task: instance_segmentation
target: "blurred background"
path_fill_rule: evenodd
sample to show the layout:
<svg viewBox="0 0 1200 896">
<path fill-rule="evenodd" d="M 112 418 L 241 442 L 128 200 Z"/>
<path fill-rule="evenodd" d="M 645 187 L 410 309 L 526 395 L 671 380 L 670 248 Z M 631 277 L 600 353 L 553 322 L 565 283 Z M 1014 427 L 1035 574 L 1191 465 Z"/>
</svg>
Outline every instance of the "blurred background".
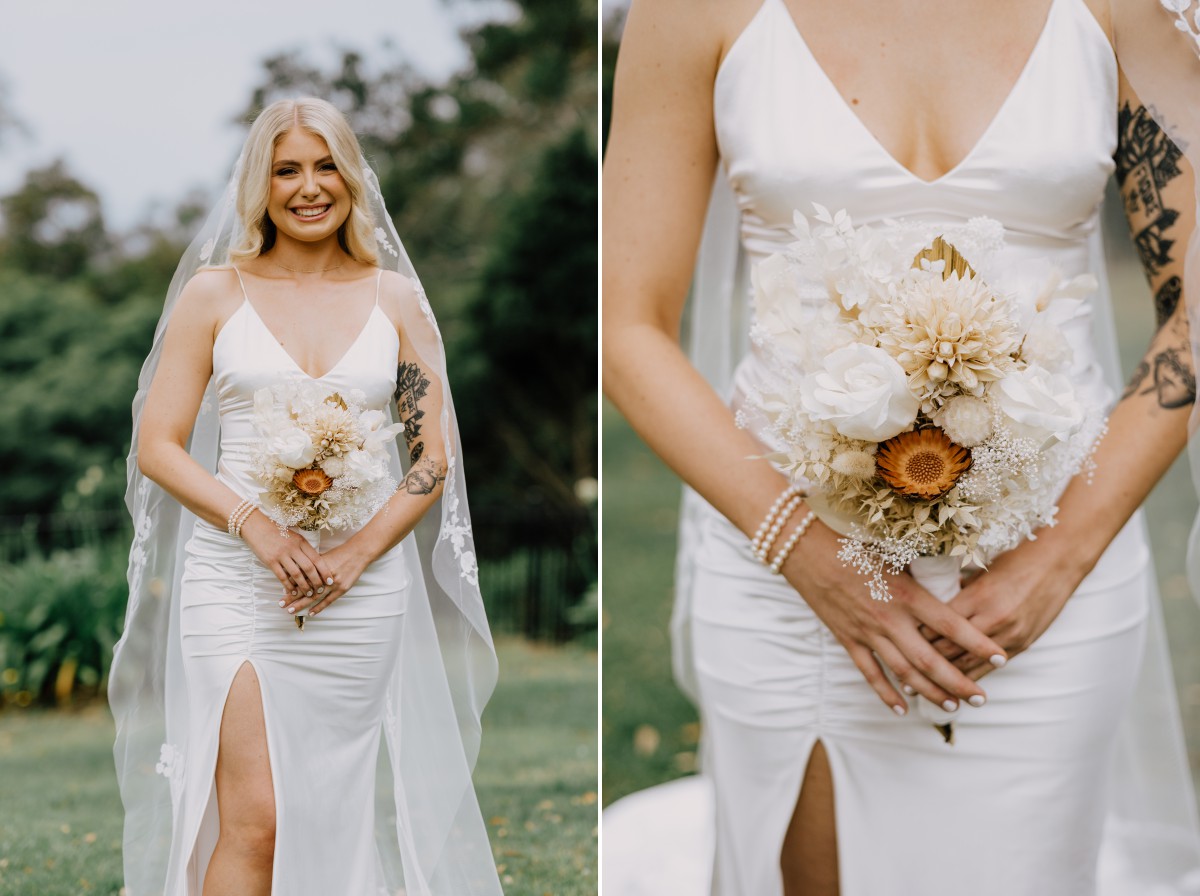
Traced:
<svg viewBox="0 0 1200 896">
<path fill-rule="evenodd" d="M 0 894 L 119 893 L 121 811 L 112 770 L 110 718 L 103 703 L 105 675 L 123 620 L 129 522 L 123 502 L 131 400 L 174 265 L 222 188 L 254 114 L 274 99 L 311 94 L 329 99 L 349 116 L 379 177 L 389 209 L 424 282 L 443 330 L 468 471 L 482 587 L 500 652 L 502 682 L 488 709 L 476 782 L 508 894 L 595 894 L 597 538 L 596 225 L 596 0 L 352 0 L 255 5 L 219 0 L 194 7 L 128 0 L 96 4 L 57 0 L 8 9 L 0 39 L 0 541 L 0 820 Z"/>
<path fill-rule="evenodd" d="M 679 480 L 650 452 L 609 403 L 602 410 L 604 501 L 603 528 L 603 591 L 602 800 L 605 806 L 631 792 L 696 771 L 700 728 L 694 708 L 676 688 L 671 678 L 668 624 L 673 596 L 673 570 L 680 489 Z M 1180 457 L 1143 505 L 1149 527 L 1194 780 L 1200 783 L 1200 614 L 1185 577 L 1185 556 L 1189 531 L 1198 510 L 1186 458 Z M 1129 237 L 1120 201 L 1111 186 L 1103 222 L 1109 259 L 1109 271 L 1123 370 L 1130 374 L 1148 347 L 1155 325 L 1154 303 Z M 604 0 L 602 14 L 603 134 L 607 134 L 612 78 L 627 1 Z"/>
</svg>

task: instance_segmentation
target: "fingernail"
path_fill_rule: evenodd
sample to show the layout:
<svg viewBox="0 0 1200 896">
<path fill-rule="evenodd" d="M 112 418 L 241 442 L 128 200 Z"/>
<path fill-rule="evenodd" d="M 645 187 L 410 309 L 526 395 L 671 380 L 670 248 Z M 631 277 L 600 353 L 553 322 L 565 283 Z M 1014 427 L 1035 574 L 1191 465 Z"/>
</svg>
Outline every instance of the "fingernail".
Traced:
<svg viewBox="0 0 1200 896">
<path fill-rule="evenodd" d="M 317 592 L 319 594 L 324 594 L 324 593 L 326 589 L 322 586 L 323 587 L 318 587 Z"/>
<path fill-rule="evenodd" d="M 325 584 L 331 586 L 334 584 L 334 580 L 332 577 L 328 577 L 325 581 Z"/>
<path fill-rule="evenodd" d="M 953 712 L 957 710 L 958 706 L 957 702 L 951 699 L 947 699 L 947 700 L 943 702 L 942 707 L 946 712 Z"/>
<path fill-rule="evenodd" d="M 298 596 L 298 591 L 295 590 L 291 592 L 291 593 L 293 597 Z"/>
<path fill-rule="evenodd" d="M 279 602 L 279 606 L 282 607 L 286 606 L 286 599 L 284 600 L 280 600 Z"/>
<path fill-rule="evenodd" d="M 973 695 L 968 698 L 968 702 L 974 707 L 982 707 L 986 702 L 986 698 L 982 695 Z"/>
<path fill-rule="evenodd" d="M 1007 660 L 1003 655 L 997 654 L 990 657 L 990 661 L 993 666 L 997 668 L 1002 668 L 1007 664 Z"/>
<path fill-rule="evenodd" d="M 906 714 L 906 710 L 904 706 L 897 704 L 892 707 L 893 711 L 899 716 L 903 716 Z"/>
<path fill-rule="evenodd" d="M 311 589 L 306 592 L 306 597 L 310 597 L 313 596 L 313 592 Z"/>
<path fill-rule="evenodd" d="M 905 684 L 902 687 L 903 692 L 908 696 L 912 696 L 916 694 L 915 687 L 914 689 L 911 685 Z"/>
<path fill-rule="evenodd" d="M 289 614 L 295 614 L 296 610 L 294 607 L 289 607 L 288 610 Z"/>
</svg>

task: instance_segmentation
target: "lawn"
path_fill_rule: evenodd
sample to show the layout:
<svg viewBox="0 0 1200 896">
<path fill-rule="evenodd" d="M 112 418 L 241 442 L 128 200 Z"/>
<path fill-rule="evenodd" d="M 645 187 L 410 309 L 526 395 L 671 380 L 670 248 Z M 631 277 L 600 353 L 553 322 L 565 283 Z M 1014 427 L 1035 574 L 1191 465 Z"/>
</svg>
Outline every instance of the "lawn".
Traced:
<svg viewBox="0 0 1200 896">
<path fill-rule="evenodd" d="M 476 779 L 481 804 L 507 896 L 585 896 L 596 893 L 596 654 L 577 647 L 548 647 L 513 639 L 499 642 L 501 681 L 484 717 L 484 741 Z M 106 707 L 99 705 L 72 712 L 18 711 L 0 715 L 0 896 L 118 896 L 121 884 L 121 812 L 112 763 L 112 721 Z"/>
<path fill-rule="evenodd" d="M 626 794 L 694 770 L 697 734 L 696 713 L 671 681 L 668 629 L 672 591 L 679 485 L 674 476 L 643 444 L 608 403 L 603 412 L 603 727 L 603 803 L 607 805 Z M 1183 568 L 1189 528 L 1196 514 L 1196 500 L 1185 458 L 1179 459 L 1146 502 L 1174 669 L 1194 775 L 1200 781 L 1200 612 L 1191 597 Z M 1153 304 L 1132 254 L 1114 268 L 1112 284 L 1124 371 L 1132 370 L 1148 344 L 1154 323 Z"/>
</svg>

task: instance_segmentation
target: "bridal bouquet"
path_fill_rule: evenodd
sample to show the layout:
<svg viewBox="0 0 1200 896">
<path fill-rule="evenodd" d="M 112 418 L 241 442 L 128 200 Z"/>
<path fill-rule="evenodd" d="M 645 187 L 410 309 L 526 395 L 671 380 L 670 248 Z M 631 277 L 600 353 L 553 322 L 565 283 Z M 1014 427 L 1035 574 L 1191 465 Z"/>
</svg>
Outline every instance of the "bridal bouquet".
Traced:
<svg viewBox="0 0 1200 896">
<path fill-rule="evenodd" d="M 255 474 L 264 487 L 261 497 L 264 512 L 282 528 L 296 527 L 306 530 L 359 528 L 386 502 L 398 486 L 388 468 L 386 446 L 403 428 L 403 423 L 389 424 L 383 411 L 364 409 L 365 396 L 358 389 L 342 394 L 324 391 L 314 382 L 291 380 L 254 392 L 254 423 L 260 437 L 253 449 Z"/>
<path fill-rule="evenodd" d="M 1003 228 L 992 219 L 975 218 L 954 239 L 964 251 L 918 225 L 896 222 L 877 228 L 853 226 L 848 214 L 817 207 L 814 223 L 796 213 L 793 245 L 763 260 L 753 272 L 756 320 L 752 336 L 766 360 L 739 422 L 751 426 L 747 413 L 775 452 L 770 457 L 795 481 L 807 483 L 811 508 L 845 536 L 840 557 L 867 577 L 873 598 L 889 600 L 885 573 L 899 573 L 921 557 L 952 557 L 954 591 L 960 566 L 968 561 L 981 565 L 1054 521 L 1057 500 L 1068 480 L 1086 466 L 1104 427 L 1102 408 L 1079 393 L 1068 374 L 1073 354 L 1062 325 L 1080 313 L 1096 280 L 1086 275 L 1064 283 L 1053 275 L 1032 302 L 993 288 L 968 264 L 965 251 L 985 258 L 1003 246 Z"/>
</svg>

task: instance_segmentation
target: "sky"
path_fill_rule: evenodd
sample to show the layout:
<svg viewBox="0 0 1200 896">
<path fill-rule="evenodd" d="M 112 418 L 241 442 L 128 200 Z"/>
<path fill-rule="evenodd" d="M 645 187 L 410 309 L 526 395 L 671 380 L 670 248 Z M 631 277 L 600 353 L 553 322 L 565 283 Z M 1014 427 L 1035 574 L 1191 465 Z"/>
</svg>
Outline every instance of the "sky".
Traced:
<svg viewBox="0 0 1200 896">
<path fill-rule="evenodd" d="M 454 22 L 477 13 L 478 4 L 432 0 L 205 0 L 181 3 L 164 0 L 0 0 L 0 79 L 6 86 L 8 106 L 31 132 L 30 138 L 10 137 L 0 144 L 0 196 L 14 190 L 29 169 L 63 157 L 70 172 L 100 194 L 107 225 L 124 230 L 147 218 L 150 207 L 170 208 L 193 187 L 214 191 L 224 183 L 245 134 L 231 120 L 246 107 L 252 88 L 261 81 L 261 60 L 285 50 L 303 50 L 311 59 L 333 63 L 340 48 L 361 50 L 367 61 L 401 58 L 423 74 L 437 81 L 467 65 L 469 59 Z"/>
</svg>

